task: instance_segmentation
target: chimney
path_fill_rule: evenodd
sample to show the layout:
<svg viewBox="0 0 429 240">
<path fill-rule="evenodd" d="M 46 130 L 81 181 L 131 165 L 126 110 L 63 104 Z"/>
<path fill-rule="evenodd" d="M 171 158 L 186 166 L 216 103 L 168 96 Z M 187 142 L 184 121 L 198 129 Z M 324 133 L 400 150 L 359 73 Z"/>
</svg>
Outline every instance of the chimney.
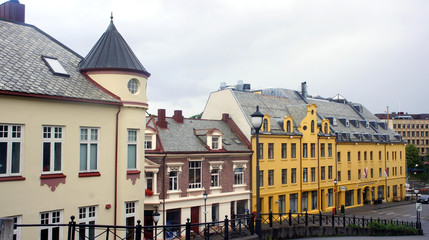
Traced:
<svg viewBox="0 0 429 240">
<path fill-rule="evenodd" d="M 161 128 L 165 128 L 163 129 L 167 128 L 166 115 L 166 110 L 164 109 L 158 109 L 158 118 L 157 125 Z"/>
<path fill-rule="evenodd" d="M 175 110 L 174 113 L 173 119 L 178 123 L 184 123 L 183 118 L 184 120 L 182 113 L 182 111 L 180 110 Z"/>
<path fill-rule="evenodd" d="M 301 93 L 304 98 L 307 98 L 307 87 L 306 82 L 302 82 L 301 85 Z"/>
<path fill-rule="evenodd" d="M 0 18 L 2 18 L 11 21 L 20 22 L 25 23 L 25 6 L 24 4 L 20 4 L 18 0 L 11 0 L 9 1 L 4 3 L 0 5 Z"/>
<path fill-rule="evenodd" d="M 222 121 L 227 121 L 229 118 L 229 114 L 227 113 L 223 113 L 222 116 Z"/>
</svg>

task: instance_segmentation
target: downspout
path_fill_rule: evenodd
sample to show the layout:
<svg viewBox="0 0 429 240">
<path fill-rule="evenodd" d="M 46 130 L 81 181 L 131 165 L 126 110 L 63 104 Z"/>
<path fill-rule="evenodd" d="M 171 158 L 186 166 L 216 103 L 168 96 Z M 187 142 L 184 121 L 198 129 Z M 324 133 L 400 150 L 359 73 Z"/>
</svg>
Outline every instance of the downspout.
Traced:
<svg viewBox="0 0 429 240">
<path fill-rule="evenodd" d="M 304 136 L 301 136 L 300 141 L 300 195 L 298 199 L 300 200 L 300 202 L 299 206 L 301 206 L 301 212 L 302 210 L 302 189 L 303 175 L 302 168 L 303 154 L 302 137 Z M 307 172 L 307 180 L 308 178 L 308 170 Z M 308 153 L 308 146 L 307 148 L 307 155 Z M 297 213 L 298 211 L 300 209 L 297 209 Z M 307 199 L 307 203 L 308 205 L 308 201 Z M 307 198 L 308 200 L 308 195 Z"/>
<path fill-rule="evenodd" d="M 162 190 L 163 192 L 163 225 L 166 225 L 166 211 L 165 206 L 166 192 L 165 185 L 166 177 L 165 179 L 166 173 L 166 165 L 165 161 L 167 156 L 167 154 L 165 154 L 162 160 L 163 172 Z"/>
<path fill-rule="evenodd" d="M 319 135 L 317 138 L 317 154 L 318 152 L 317 157 L 318 155 L 317 162 L 317 168 L 318 184 L 318 189 L 319 193 L 317 195 L 319 196 L 320 194 L 320 199 L 318 200 L 319 202 L 319 211 L 320 213 L 322 208 L 321 204 L 322 202 L 321 198 L 322 198 L 321 192 L 322 192 L 320 188 L 320 153 L 319 148 L 320 150 L 319 141 Z"/>
<path fill-rule="evenodd" d="M 335 165 L 335 174 L 337 182 L 338 183 L 338 166 L 337 167 L 338 162 L 337 155 L 338 157 L 337 148 L 337 141 L 335 141 L 335 153 L 334 157 Z M 335 192 L 335 213 L 337 214 L 338 209 L 337 206 L 339 203 L 339 193 L 338 193 L 336 185 L 335 186 L 334 190 Z"/>
<path fill-rule="evenodd" d="M 386 188 L 385 190 L 386 202 L 388 202 L 388 198 L 387 193 L 388 189 L 387 178 L 389 176 L 390 168 L 388 173 L 387 171 L 387 176 L 385 176 L 385 182 Z M 387 165 L 387 144 L 384 145 L 385 151 L 385 162 L 384 171 L 386 171 Z"/>
<path fill-rule="evenodd" d="M 118 142 L 119 122 L 119 114 L 121 110 L 121 106 L 118 106 L 118 110 L 116 116 L 116 126 L 115 145 L 115 174 L 114 193 L 114 224 L 116 227 L 117 223 L 117 216 L 118 188 Z M 116 229 L 115 227 L 114 231 L 115 237 L 116 235 Z"/>
</svg>

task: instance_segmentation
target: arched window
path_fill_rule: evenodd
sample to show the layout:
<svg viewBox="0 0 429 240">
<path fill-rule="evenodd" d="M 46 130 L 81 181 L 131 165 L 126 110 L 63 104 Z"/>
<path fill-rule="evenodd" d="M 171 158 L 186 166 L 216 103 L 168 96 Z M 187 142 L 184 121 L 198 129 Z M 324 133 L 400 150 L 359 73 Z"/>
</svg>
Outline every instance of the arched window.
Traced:
<svg viewBox="0 0 429 240">
<path fill-rule="evenodd" d="M 287 132 L 291 132 L 291 123 L 288 119 L 286 126 L 287 129 L 286 130 Z"/>
<path fill-rule="evenodd" d="M 314 121 L 313 119 L 311 122 L 311 133 L 314 133 L 315 130 Z"/>
<path fill-rule="evenodd" d="M 324 133 L 327 134 L 328 132 L 328 125 L 326 122 L 324 125 Z"/>
<path fill-rule="evenodd" d="M 267 119 L 264 119 L 263 122 L 263 131 L 266 131 L 264 132 L 268 131 L 268 123 Z"/>
</svg>

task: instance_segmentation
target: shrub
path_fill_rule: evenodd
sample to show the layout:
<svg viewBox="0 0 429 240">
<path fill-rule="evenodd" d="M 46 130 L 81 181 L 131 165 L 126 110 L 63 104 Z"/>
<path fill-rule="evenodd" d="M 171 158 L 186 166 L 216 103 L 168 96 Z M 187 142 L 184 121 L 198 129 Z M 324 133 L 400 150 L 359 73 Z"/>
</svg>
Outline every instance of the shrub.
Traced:
<svg viewBox="0 0 429 240">
<path fill-rule="evenodd" d="M 394 225 L 390 223 L 386 224 L 378 222 L 370 222 L 369 224 L 368 222 L 368 227 L 372 229 L 381 233 L 384 231 L 389 231 L 397 233 L 395 234 L 412 235 L 417 235 L 418 233 L 417 229 L 414 228 L 414 227 L 402 225 Z"/>
</svg>

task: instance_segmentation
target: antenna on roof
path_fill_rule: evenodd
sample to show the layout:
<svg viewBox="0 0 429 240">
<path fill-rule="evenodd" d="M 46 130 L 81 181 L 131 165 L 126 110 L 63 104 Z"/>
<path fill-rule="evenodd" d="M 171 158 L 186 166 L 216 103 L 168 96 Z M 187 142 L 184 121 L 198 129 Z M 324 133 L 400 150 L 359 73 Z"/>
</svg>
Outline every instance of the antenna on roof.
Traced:
<svg viewBox="0 0 429 240">
<path fill-rule="evenodd" d="M 111 12 L 111 17 L 110 18 L 112 23 L 113 21 L 113 12 Z"/>
</svg>

